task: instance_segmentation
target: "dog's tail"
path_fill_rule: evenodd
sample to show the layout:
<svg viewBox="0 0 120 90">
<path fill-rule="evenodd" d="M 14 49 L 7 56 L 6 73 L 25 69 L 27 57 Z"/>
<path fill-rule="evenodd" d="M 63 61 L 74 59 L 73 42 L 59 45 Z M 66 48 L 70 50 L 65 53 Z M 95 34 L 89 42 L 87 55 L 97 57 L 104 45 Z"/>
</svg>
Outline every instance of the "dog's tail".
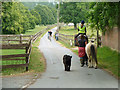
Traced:
<svg viewBox="0 0 120 90">
<path fill-rule="evenodd" d="M 91 50 L 91 54 L 93 59 L 95 60 L 96 64 L 98 64 L 96 55 L 95 50 L 94 44 L 93 46 L 92 44 L 90 48 Z"/>
</svg>

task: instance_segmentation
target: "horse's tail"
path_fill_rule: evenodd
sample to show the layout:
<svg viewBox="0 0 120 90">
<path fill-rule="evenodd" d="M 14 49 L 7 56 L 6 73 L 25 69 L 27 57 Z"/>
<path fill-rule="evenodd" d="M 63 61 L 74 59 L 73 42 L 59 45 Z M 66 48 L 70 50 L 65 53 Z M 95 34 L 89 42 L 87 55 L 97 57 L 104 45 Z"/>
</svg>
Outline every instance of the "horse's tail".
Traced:
<svg viewBox="0 0 120 90">
<path fill-rule="evenodd" d="M 93 59 L 95 59 L 96 64 L 98 64 L 96 55 L 95 50 L 94 44 L 93 46 L 92 44 L 90 48 L 91 50 L 91 54 Z"/>
</svg>

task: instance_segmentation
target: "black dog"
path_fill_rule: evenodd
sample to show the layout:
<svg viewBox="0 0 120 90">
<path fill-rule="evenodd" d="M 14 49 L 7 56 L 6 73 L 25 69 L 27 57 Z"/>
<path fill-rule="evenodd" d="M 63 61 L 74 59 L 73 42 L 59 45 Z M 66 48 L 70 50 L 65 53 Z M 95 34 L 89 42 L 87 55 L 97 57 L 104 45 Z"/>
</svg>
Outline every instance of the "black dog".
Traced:
<svg viewBox="0 0 120 90">
<path fill-rule="evenodd" d="M 63 58 L 63 62 L 65 67 L 65 71 L 70 71 L 71 61 L 72 56 L 68 55 L 64 55 Z"/>
</svg>

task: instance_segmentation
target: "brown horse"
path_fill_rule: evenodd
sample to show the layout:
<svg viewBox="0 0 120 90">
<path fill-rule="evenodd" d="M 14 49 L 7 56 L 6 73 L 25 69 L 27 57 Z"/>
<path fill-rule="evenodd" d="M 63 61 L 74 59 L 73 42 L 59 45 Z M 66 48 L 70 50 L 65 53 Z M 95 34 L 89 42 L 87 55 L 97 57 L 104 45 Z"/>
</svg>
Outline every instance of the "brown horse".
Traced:
<svg viewBox="0 0 120 90">
<path fill-rule="evenodd" d="M 78 43 L 79 38 L 80 40 L 80 34 L 74 36 L 74 40 L 75 44 L 74 42 L 75 46 L 76 46 L 80 45 Z M 88 44 L 88 39 L 87 35 L 84 35 L 84 38 L 87 42 Z"/>
</svg>

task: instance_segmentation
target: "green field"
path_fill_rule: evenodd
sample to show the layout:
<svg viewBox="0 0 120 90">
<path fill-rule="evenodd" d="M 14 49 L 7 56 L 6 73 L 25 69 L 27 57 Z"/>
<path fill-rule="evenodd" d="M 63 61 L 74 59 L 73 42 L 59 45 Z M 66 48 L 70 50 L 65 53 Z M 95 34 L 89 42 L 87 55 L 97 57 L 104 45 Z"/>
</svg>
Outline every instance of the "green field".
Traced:
<svg viewBox="0 0 120 90">
<path fill-rule="evenodd" d="M 36 26 L 36 28 L 34 29 L 27 30 L 25 33 L 25 35 L 33 35 L 47 27 L 47 26 L 42 25 L 40 26 Z"/>
<path fill-rule="evenodd" d="M 74 26 L 64 26 L 66 27 L 62 27 L 59 32 L 59 33 L 67 35 L 73 35 L 78 34 L 78 30 L 76 30 L 75 31 Z M 90 26 L 88 26 L 86 27 L 87 33 L 85 34 L 92 37 L 96 37 L 97 36 L 97 32 L 96 29 L 92 28 L 94 29 L 90 28 Z M 99 33 L 100 37 L 102 34 L 100 30 Z"/>
<path fill-rule="evenodd" d="M 59 33 L 69 35 L 74 35 L 78 33 L 78 31 L 74 29 L 74 26 L 64 26 L 66 27 L 62 27 L 59 31 Z"/>
<path fill-rule="evenodd" d="M 29 71 L 41 72 L 44 71 L 45 67 L 45 63 L 44 58 L 42 54 L 37 47 L 38 46 L 40 41 L 40 36 L 33 45 L 32 43 L 32 49 L 30 58 Z M 8 75 L 21 73 L 25 72 L 25 67 L 20 67 L 22 68 L 14 68 L 2 69 L 2 75 Z M 21 54 L 25 54 L 25 50 L 23 49 L 10 49 L 8 50 L 4 50 L 0 51 L 0 55 L 8 55 Z M 19 64 L 24 64 L 26 63 L 25 60 L 17 60 L 19 61 L 12 60 L 12 61 L 10 60 L 8 61 L 4 61 L 0 62 L 0 65 L 4 65 Z M 29 30 L 24 34 L 27 35 L 33 35 L 40 31 L 41 30 L 42 30 L 48 26 L 36 26 L 36 28 L 34 29 Z M 18 57 L 18 58 L 15 59 L 24 59 L 26 58 L 22 58 Z"/>
<path fill-rule="evenodd" d="M 97 52 L 97 56 L 99 64 L 98 63 L 98 68 L 101 68 L 109 72 L 113 75 L 118 78 L 119 76 L 120 78 L 120 75 L 118 75 L 118 71 L 119 69 L 120 71 L 120 66 L 118 70 L 118 57 L 119 55 L 120 57 L 120 53 L 119 53 L 116 51 L 109 49 L 111 48 L 105 47 L 101 47 L 99 48 L 98 48 Z M 66 34 L 70 35 L 74 35 L 76 32 L 73 28 L 75 27 L 71 26 L 71 27 L 68 26 L 66 27 L 61 28 L 61 30 L 59 32 L 66 35 Z M 77 50 L 72 49 L 76 47 L 74 46 L 71 47 L 69 44 L 67 44 L 61 41 L 59 41 L 62 45 L 68 48 L 77 55 L 78 55 L 78 50 Z M 89 31 L 92 30 L 88 27 L 87 35 L 90 35 L 92 32 L 95 36 L 96 34 L 96 32 Z M 65 28 L 65 32 L 64 30 Z"/>
</svg>

